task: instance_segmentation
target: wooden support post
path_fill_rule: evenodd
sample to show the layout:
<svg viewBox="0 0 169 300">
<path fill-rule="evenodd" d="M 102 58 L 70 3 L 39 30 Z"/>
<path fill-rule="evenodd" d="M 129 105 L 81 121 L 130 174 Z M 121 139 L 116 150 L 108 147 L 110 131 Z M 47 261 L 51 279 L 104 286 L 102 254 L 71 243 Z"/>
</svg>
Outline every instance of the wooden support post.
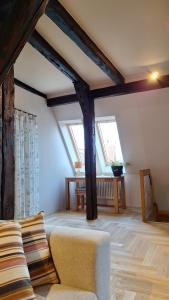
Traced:
<svg viewBox="0 0 169 300">
<path fill-rule="evenodd" d="M 121 176 L 121 192 L 122 204 L 122 208 L 125 209 L 126 209 L 126 199 L 125 184 L 125 177 L 123 176 Z"/>
<path fill-rule="evenodd" d="M 1 187 L 2 181 L 1 183 L 2 173 L 2 86 L 0 86 L 0 219 L 2 219 L 2 204 L 1 191 Z"/>
<path fill-rule="evenodd" d="M 45 10 L 48 0 L 26 0 L 28 1 L 18 0 L 13 1 L 9 0 L 1 1 L 0 8 L 0 90 L 1 88 L 0 95 L 0 218 L 7 219 L 13 219 L 14 215 L 14 118 L 14 84 L 13 65 L 32 32 L 38 20 Z"/>
<path fill-rule="evenodd" d="M 73 83 L 76 91 L 77 97 L 81 107 L 83 115 L 84 128 L 85 150 L 85 166 L 86 188 L 86 204 L 87 220 L 93 220 L 97 218 L 97 204 L 96 181 L 96 158 L 95 135 L 95 124 L 94 103 L 94 99 L 90 97 L 90 92 L 89 87 L 84 81 L 78 81 Z"/>
<path fill-rule="evenodd" d="M 2 116 L 1 121 L 2 119 L 2 125 L 1 129 L 2 135 L 2 145 L 0 155 L 2 157 L 2 161 L 1 181 L 1 219 L 13 219 L 14 217 L 14 177 L 14 72 L 12 67 L 5 79 L 2 86 L 2 93 L 1 102 Z"/>
<path fill-rule="evenodd" d="M 118 177 L 114 177 L 113 184 L 114 195 L 114 199 L 115 213 L 119 213 L 119 209 L 118 194 Z"/>
</svg>

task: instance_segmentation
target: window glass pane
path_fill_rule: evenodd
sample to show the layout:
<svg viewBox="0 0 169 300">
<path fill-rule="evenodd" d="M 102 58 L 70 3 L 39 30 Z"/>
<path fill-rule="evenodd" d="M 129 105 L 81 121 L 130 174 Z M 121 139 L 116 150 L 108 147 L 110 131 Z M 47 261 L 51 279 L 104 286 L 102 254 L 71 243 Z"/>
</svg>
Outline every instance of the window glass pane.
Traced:
<svg viewBox="0 0 169 300">
<path fill-rule="evenodd" d="M 73 125 L 69 125 L 69 127 L 72 138 L 76 153 L 78 157 L 78 160 L 82 162 L 83 165 L 84 163 L 84 150 L 85 152 L 84 143 L 84 134 L 83 125 L 81 124 L 75 124 Z"/>
<path fill-rule="evenodd" d="M 117 127 L 116 122 L 112 121 L 109 121 L 105 122 L 98 122 L 99 133 L 103 151 L 106 163 L 108 163 L 112 161 L 113 160 L 123 161 L 123 160 L 120 143 Z"/>
</svg>

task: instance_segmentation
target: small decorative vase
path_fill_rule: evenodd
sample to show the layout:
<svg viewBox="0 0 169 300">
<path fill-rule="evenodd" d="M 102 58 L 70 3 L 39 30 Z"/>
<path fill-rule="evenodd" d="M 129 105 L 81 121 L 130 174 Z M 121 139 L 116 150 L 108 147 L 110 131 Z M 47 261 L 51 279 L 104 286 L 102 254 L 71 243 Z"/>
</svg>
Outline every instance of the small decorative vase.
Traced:
<svg viewBox="0 0 169 300">
<path fill-rule="evenodd" d="M 80 176 L 80 172 L 82 165 L 82 163 L 80 161 L 76 161 L 74 164 L 75 170 L 75 176 L 78 176 L 76 177 Z"/>
<path fill-rule="evenodd" d="M 120 177 L 123 173 L 123 166 L 111 166 L 112 171 L 115 177 Z"/>
</svg>

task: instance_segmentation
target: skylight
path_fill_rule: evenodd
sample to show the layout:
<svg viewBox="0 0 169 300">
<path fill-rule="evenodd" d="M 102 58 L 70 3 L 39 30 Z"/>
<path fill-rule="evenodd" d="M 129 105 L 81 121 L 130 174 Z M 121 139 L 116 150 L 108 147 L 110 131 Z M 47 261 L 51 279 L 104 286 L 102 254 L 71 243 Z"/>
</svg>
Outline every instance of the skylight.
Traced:
<svg viewBox="0 0 169 300">
<path fill-rule="evenodd" d="M 119 136 L 116 122 L 115 117 L 111 116 L 113 117 L 108 117 L 96 118 L 96 151 L 97 155 L 96 159 L 97 165 L 97 174 L 112 174 L 110 166 L 110 162 L 114 160 L 123 161 L 123 158 L 121 149 Z M 68 121 L 60 121 L 59 123 L 61 131 L 70 160 L 75 172 L 74 164 L 78 161 L 82 163 L 82 167 L 80 172 L 85 173 L 85 155 L 84 134 L 84 130 L 82 120 L 74 120 Z"/>
<path fill-rule="evenodd" d="M 98 121 L 97 124 L 97 126 L 99 134 L 100 141 L 104 157 L 105 163 L 108 164 L 113 160 L 113 161 L 117 160 L 119 161 L 123 161 L 123 160 L 120 143 L 117 127 L 117 125 L 115 121 Z"/>
<path fill-rule="evenodd" d="M 83 125 L 81 124 L 73 124 L 68 126 L 69 128 L 70 134 L 72 139 L 73 145 L 79 161 L 81 161 L 84 166 L 84 154 L 85 150 L 84 141 L 84 132 Z"/>
</svg>

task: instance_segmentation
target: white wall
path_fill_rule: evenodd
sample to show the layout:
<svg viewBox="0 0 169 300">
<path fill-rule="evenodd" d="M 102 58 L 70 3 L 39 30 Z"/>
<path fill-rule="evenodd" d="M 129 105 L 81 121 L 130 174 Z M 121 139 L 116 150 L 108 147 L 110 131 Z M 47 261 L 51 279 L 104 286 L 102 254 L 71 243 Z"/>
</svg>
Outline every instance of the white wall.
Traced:
<svg viewBox="0 0 169 300">
<path fill-rule="evenodd" d="M 156 199 L 159 205 L 160 209 L 169 209 L 169 159 L 168 155 L 169 151 L 169 87 L 165 89 L 116 97 L 112 97 L 95 100 L 95 112 L 97 117 L 115 115 L 117 122 L 120 137 L 124 160 L 131 163 L 126 179 L 126 189 L 128 206 L 136 207 L 140 206 L 140 202 L 139 179 L 138 172 L 140 168 L 150 168 L 152 172 Z M 40 208 L 48 213 L 64 208 L 65 202 L 65 189 L 64 180 L 66 176 L 72 175 L 71 165 L 67 157 L 63 143 L 60 136 L 55 118 L 58 120 L 72 120 L 83 117 L 78 103 L 57 107 L 52 110 L 47 107 L 44 99 L 23 90 L 23 89 L 16 87 L 15 107 L 38 115 L 39 135 L 40 169 Z"/>
<path fill-rule="evenodd" d="M 95 111 L 96 117 L 115 115 L 116 117 L 124 159 L 124 160 L 131 163 L 126 179 L 127 201 L 129 206 L 136 207 L 140 206 L 140 196 L 138 171 L 142 168 L 150 168 L 152 172 L 155 196 L 161 210 L 162 209 L 169 209 L 169 125 L 169 88 L 164 89 L 128 95 L 98 99 L 95 102 Z M 75 104 L 65 105 L 53 109 L 57 119 L 59 120 L 74 119 L 82 117 L 80 107 L 78 103 Z"/>
<path fill-rule="evenodd" d="M 65 183 L 64 185 L 65 176 L 72 175 L 72 171 L 60 136 L 55 118 L 52 111 L 48 108 L 44 99 L 26 91 L 18 87 L 15 87 L 15 107 L 23 110 L 30 113 L 36 114 L 38 119 L 39 141 L 40 169 L 40 209 L 45 211 L 47 214 L 52 213 L 65 207 Z"/>
</svg>

